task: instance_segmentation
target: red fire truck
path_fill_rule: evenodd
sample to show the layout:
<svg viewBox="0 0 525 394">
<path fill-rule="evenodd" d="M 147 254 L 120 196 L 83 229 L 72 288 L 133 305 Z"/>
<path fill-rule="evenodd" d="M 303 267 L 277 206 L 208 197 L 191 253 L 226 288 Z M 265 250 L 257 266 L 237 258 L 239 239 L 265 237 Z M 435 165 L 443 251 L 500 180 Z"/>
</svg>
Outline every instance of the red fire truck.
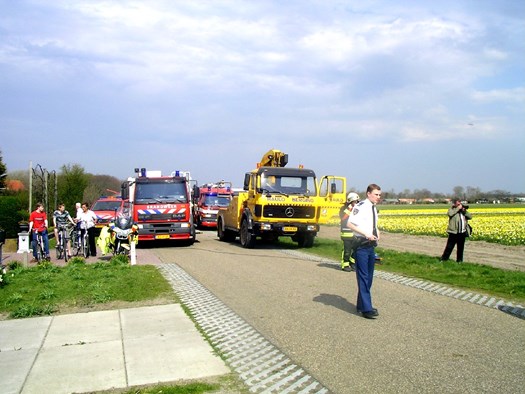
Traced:
<svg viewBox="0 0 525 394">
<path fill-rule="evenodd" d="M 228 207 L 233 191 L 231 182 L 220 181 L 220 182 L 204 184 L 199 187 L 195 187 L 194 196 L 194 221 L 197 227 L 202 228 L 216 228 L 217 224 L 217 214 L 220 207 Z"/>
<path fill-rule="evenodd" d="M 191 193 L 192 187 L 196 182 L 192 180 L 189 171 L 174 171 L 168 176 L 163 176 L 161 171 L 151 171 L 144 168 L 135 168 L 135 177 L 130 177 L 122 186 L 122 197 L 129 200 L 133 216 L 133 221 L 138 224 L 139 241 L 168 240 L 183 240 L 190 245 L 194 243 L 196 237 L 195 232 Z"/>
</svg>

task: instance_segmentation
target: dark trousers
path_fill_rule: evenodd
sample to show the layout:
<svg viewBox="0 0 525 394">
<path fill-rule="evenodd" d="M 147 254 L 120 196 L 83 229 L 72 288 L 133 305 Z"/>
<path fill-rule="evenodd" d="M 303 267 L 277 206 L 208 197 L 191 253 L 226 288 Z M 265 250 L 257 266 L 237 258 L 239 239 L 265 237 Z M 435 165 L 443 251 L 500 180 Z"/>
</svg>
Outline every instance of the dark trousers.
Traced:
<svg viewBox="0 0 525 394">
<path fill-rule="evenodd" d="M 442 255 L 441 260 L 448 260 L 455 246 L 456 246 L 456 262 L 462 262 L 463 260 L 464 247 L 467 234 L 466 232 L 457 234 L 449 233 L 445 249 Z"/>
<path fill-rule="evenodd" d="M 353 262 L 353 258 L 354 248 L 353 250 L 354 245 L 353 241 L 353 237 L 341 237 L 341 238 L 343 242 L 343 246 L 342 261 L 345 262 Z"/>
<path fill-rule="evenodd" d="M 371 312 L 373 308 L 371 297 L 371 290 L 373 279 L 375 263 L 375 252 L 374 247 L 370 246 L 365 247 L 360 247 L 355 251 L 356 267 L 356 276 L 358 288 L 358 294 L 356 307 L 359 312 Z"/>
<path fill-rule="evenodd" d="M 92 227 L 87 230 L 88 234 L 89 245 L 90 251 L 90 255 L 92 256 L 96 256 L 96 243 L 95 234 L 96 228 L 94 227 Z"/>
<path fill-rule="evenodd" d="M 87 230 L 88 243 L 89 247 L 89 255 L 92 256 L 96 256 L 96 240 L 95 233 L 96 227 L 92 227 L 88 229 Z M 82 232 L 86 231 L 86 230 L 82 230 Z"/>
</svg>

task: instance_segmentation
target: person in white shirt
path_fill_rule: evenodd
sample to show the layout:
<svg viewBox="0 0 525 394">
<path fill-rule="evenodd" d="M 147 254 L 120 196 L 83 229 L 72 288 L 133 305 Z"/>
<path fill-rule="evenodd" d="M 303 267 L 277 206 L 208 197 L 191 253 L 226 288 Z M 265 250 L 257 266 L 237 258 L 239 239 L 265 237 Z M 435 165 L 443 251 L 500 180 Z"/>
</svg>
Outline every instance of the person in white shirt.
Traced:
<svg viewBox="0 0 525 394">
<path fill-rule="evenodd" d="M 377 309 L 372 307 L 371 292 L 375 263 L 375 248 L 380 237 L 377 221 L 378 217 L 376 205 L 380 200 L 381 196 L 381 188 L 375 184 L 370 184 L 367 188 L 367 198 L 363 201 L 354 206 L 348 220 L 347 225 L 352 231 L 355 237 L 361 241 L 355 252 L 356 268 L 356 275 L 358 287 L 358 293 L 356 306 L 357 310 L 364 317 L 368 319 L 374 319 L 379 315 Z"/>
<path fill-rule="evenodd" d="M 77 213 L 76 219 L 81 223 L 80 227 L 83 231 L 87 231 L 88 238 L 89 242 L 90 255 L 96 257 L 97 251 L 96 253 L 95 230 L 95 225 L 97 221 L 97 217 L 95 213 L 90 210 L 87 203 L 82 203 L 81 208 L 82 212 Z"/>
</svg>

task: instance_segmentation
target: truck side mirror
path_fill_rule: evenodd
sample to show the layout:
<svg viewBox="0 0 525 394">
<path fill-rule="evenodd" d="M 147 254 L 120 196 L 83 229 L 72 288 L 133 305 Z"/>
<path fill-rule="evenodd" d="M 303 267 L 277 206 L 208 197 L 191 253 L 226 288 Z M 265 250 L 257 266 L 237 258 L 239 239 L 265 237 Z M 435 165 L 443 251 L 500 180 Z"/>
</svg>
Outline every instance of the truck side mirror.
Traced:
<svg viewBox="0 0 525 394">
<path fill-rule="evenodd" d="M 332 183 L 331 186 L 331 194 L 333 194 L 337 193 L 337 185 L 334 183 Z"/>
<path fill-rule="evenodd" d="M 121 185 L 121 197 L 124 201 L 125 200 L 129 199 L 129 186 L 128 182 L 123 182 Z"/>
<path fill-rule="evenodd" d="M 195 200 L 199 200 L 198 199 L 200 196 L 200 190 L 198 186 L 196 185 L 194 185 L 193 188 L 193 196 Z"/>
<path fill-rule="evenodd" d="M 244 179 L 244 183 L 243 190 L 247 191 L 249 190 L 249 186 L 251 174 L 250 173 L 246 173 Z"/>
</svg>

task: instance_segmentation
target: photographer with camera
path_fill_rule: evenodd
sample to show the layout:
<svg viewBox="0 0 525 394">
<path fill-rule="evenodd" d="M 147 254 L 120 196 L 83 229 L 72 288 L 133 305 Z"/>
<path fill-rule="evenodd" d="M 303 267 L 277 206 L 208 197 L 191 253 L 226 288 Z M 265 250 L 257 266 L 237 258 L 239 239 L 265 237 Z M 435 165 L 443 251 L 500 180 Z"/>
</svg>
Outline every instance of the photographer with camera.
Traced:
<svg viewBox="0 0 525 394">
<path fill-rule="evenodd" d="M 448 228 L 447 229 L 448 237 L 445 249 L 440 259 L 442 261 L 449 260 L 451 254 L 455 246 L 457 245 L 456 253 L 456 259 L 457 263 L 463 262 L 463 256 L 465 241 L 470 234 L 470 227 L 468 223 L 468 220 L 472 219 L 472 215 L 467 211 L 470 206 L 462 204 L 461 200 L 455 199 L 454 203 L 447 213 L 449 218 Z"/>
</svg>

